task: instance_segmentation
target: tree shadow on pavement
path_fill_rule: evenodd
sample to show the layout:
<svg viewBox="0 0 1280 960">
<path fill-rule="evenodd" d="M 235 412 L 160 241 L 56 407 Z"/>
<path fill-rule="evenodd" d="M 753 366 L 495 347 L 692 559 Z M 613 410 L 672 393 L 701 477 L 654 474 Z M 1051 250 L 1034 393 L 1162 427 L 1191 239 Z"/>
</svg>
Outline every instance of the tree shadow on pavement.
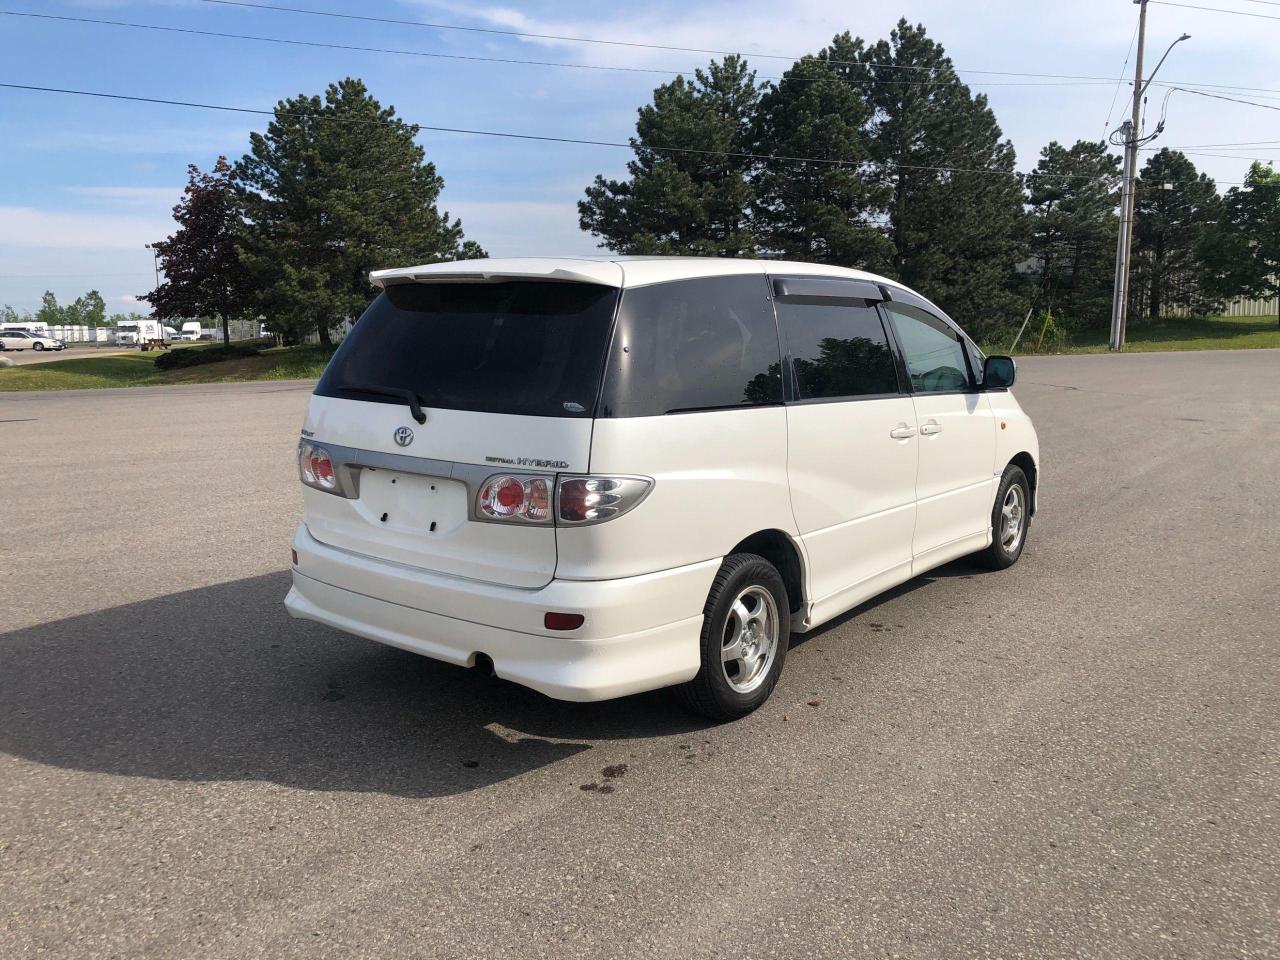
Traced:
<svg viewBox="0 0 1280 960">
<path fill-rule="evenodd" d="M 672 736 L 706 727 L 660 692 L 593 704 L 561 703 L 519 686 L 287 617 L 282 605 L 290 577 L 283 572 L 180 593 L 0 634 L 0 749 L 19 757 L 62 768 L 181 781 L 259 780 L 312 790 L 380 792 L 421 798 L 461 793 L 524 774 L 590 749 L 595 741 Z"/>
</svg>

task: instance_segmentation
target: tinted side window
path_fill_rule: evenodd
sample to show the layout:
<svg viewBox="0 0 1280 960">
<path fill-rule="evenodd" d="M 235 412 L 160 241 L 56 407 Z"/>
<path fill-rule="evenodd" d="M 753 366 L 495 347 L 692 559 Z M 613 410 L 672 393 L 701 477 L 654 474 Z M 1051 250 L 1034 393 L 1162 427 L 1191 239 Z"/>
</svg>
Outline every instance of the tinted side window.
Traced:
<svg viewBox="0 0 1280 960">
<path fill-rule="evenodd" d="M 763 274 L 668 282 L 624 290 L 598 411 L 601 417 L 633 417 L 782 402 L 781 364 L 776 324 L 767 298 L 768 290 Z"/>
<path fill-rule="evenodd" d="M 875 308 L 862 301 L 823 302 L 808 298 L 803 301 L 778 300 L 776 308 L 786 350 L 790 355 L 799 399 L 850 398 L 898 393 L 900 389 L 894 359 L 883 324 Z"/>
<path fill-rule="evenodd" d="M 969 390 L 971 385 L 965 356 L 966 350 L 958 334 L 942 320 L 918 308 L 904 304 L 889 302 L 883 305 L 893 325 L 901 346 L 913 387 L 918 392 L 952 392 Z"/>
</svg>

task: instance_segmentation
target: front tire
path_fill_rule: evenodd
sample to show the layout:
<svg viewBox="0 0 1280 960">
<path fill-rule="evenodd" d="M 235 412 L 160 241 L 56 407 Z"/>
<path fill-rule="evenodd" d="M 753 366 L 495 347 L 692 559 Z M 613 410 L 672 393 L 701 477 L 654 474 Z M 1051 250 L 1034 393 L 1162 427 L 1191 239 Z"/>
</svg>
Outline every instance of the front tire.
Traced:
<svg viewBox="0 0 1280 960">
<path fill-rule="evenodd" d="M 1004 471 L 992 511 L 992 544 L 975 557 L 984 565 L 996 570 L 1005 569 L 1017 562 L 1026 544 L 1031 518 L 1031 488 L 1025 473 L 1020 467 L 1010 464 Z"/>
<path fill-rule="evenodd" d="M 705 716 L 722 721 L 737 719 L 751 713 L 768 699 L 780 676 L 789 644 L 790 608 L 786 585 L 776 568 L 761 556 L 743 553 L 727 556 L 716 576 L 704 608 L 704 621 L 700 639 L 701 667 L 694 679 L 676 689 L 687 707 Z"/>
<path fill-rule="evenodd" d="M 33 345 L 33 349 L 38 352 L 42 352 L 45 349 L 42 343 L 37 342 Z"/>
</svg>

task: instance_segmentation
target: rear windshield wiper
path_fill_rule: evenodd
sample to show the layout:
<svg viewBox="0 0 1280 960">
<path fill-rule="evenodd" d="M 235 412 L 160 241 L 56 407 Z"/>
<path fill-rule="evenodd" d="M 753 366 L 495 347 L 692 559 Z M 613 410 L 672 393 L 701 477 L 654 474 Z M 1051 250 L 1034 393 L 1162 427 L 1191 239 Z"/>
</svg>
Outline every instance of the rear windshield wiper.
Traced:
<svg viewBox="0 0 1280 960">
<path fill-rule="evenodd" d="M 426 422 L 426 416 L 421 407 L 421 397 L 415 392 L 405 388 L 360 384 L 345 383 L 338 386 L 337 389 L 346 391 L 357 392 L 401 399 L 407 403 L 416 422 L 422 424 Z"/>
</svg>

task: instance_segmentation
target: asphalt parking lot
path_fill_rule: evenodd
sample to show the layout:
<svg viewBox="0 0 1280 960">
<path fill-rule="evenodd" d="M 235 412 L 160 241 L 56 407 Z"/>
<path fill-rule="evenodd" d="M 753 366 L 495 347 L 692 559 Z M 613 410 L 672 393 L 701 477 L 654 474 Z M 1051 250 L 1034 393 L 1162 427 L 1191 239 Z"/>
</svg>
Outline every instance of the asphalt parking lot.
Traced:
<svg viewBox="0 0 1280 960">
<path fill-rule="evenodd" d="M 53 362 L 61 360 L 65 360 L 118 355 L 137 352 L 137 348 L 122 348 L 111 345 L 99 345 L 72 344 L 61 350 L 55 351 L 46 350 L 38 351 L 32 349 L 12 350 L 4 350 L 0 355 L 12 361 L 16 365 Z"/>
<path fill-rule="evenodd" d="M 300 505 L 292 457 L 309 384 L 264 383 L 0 396 L 0 957 L 34 957 L 848 957 L 1163 958 L 1280 957 L 1280 622 L 1277 485 L 1280 474 L 1280 351 L 1042 358 L 1021 362 L 1017 394 L 1039 427 L 1044 457 L 1042 506 L 1021 564 L 997 574 L 953 563 L 844 618 L 795 646 L 775 697 L 752 718 L 716 728 L 685 715 L 662 693 L 595 705 L 567 704 L 285 616 L 289 539 Z"/>
</svg>

